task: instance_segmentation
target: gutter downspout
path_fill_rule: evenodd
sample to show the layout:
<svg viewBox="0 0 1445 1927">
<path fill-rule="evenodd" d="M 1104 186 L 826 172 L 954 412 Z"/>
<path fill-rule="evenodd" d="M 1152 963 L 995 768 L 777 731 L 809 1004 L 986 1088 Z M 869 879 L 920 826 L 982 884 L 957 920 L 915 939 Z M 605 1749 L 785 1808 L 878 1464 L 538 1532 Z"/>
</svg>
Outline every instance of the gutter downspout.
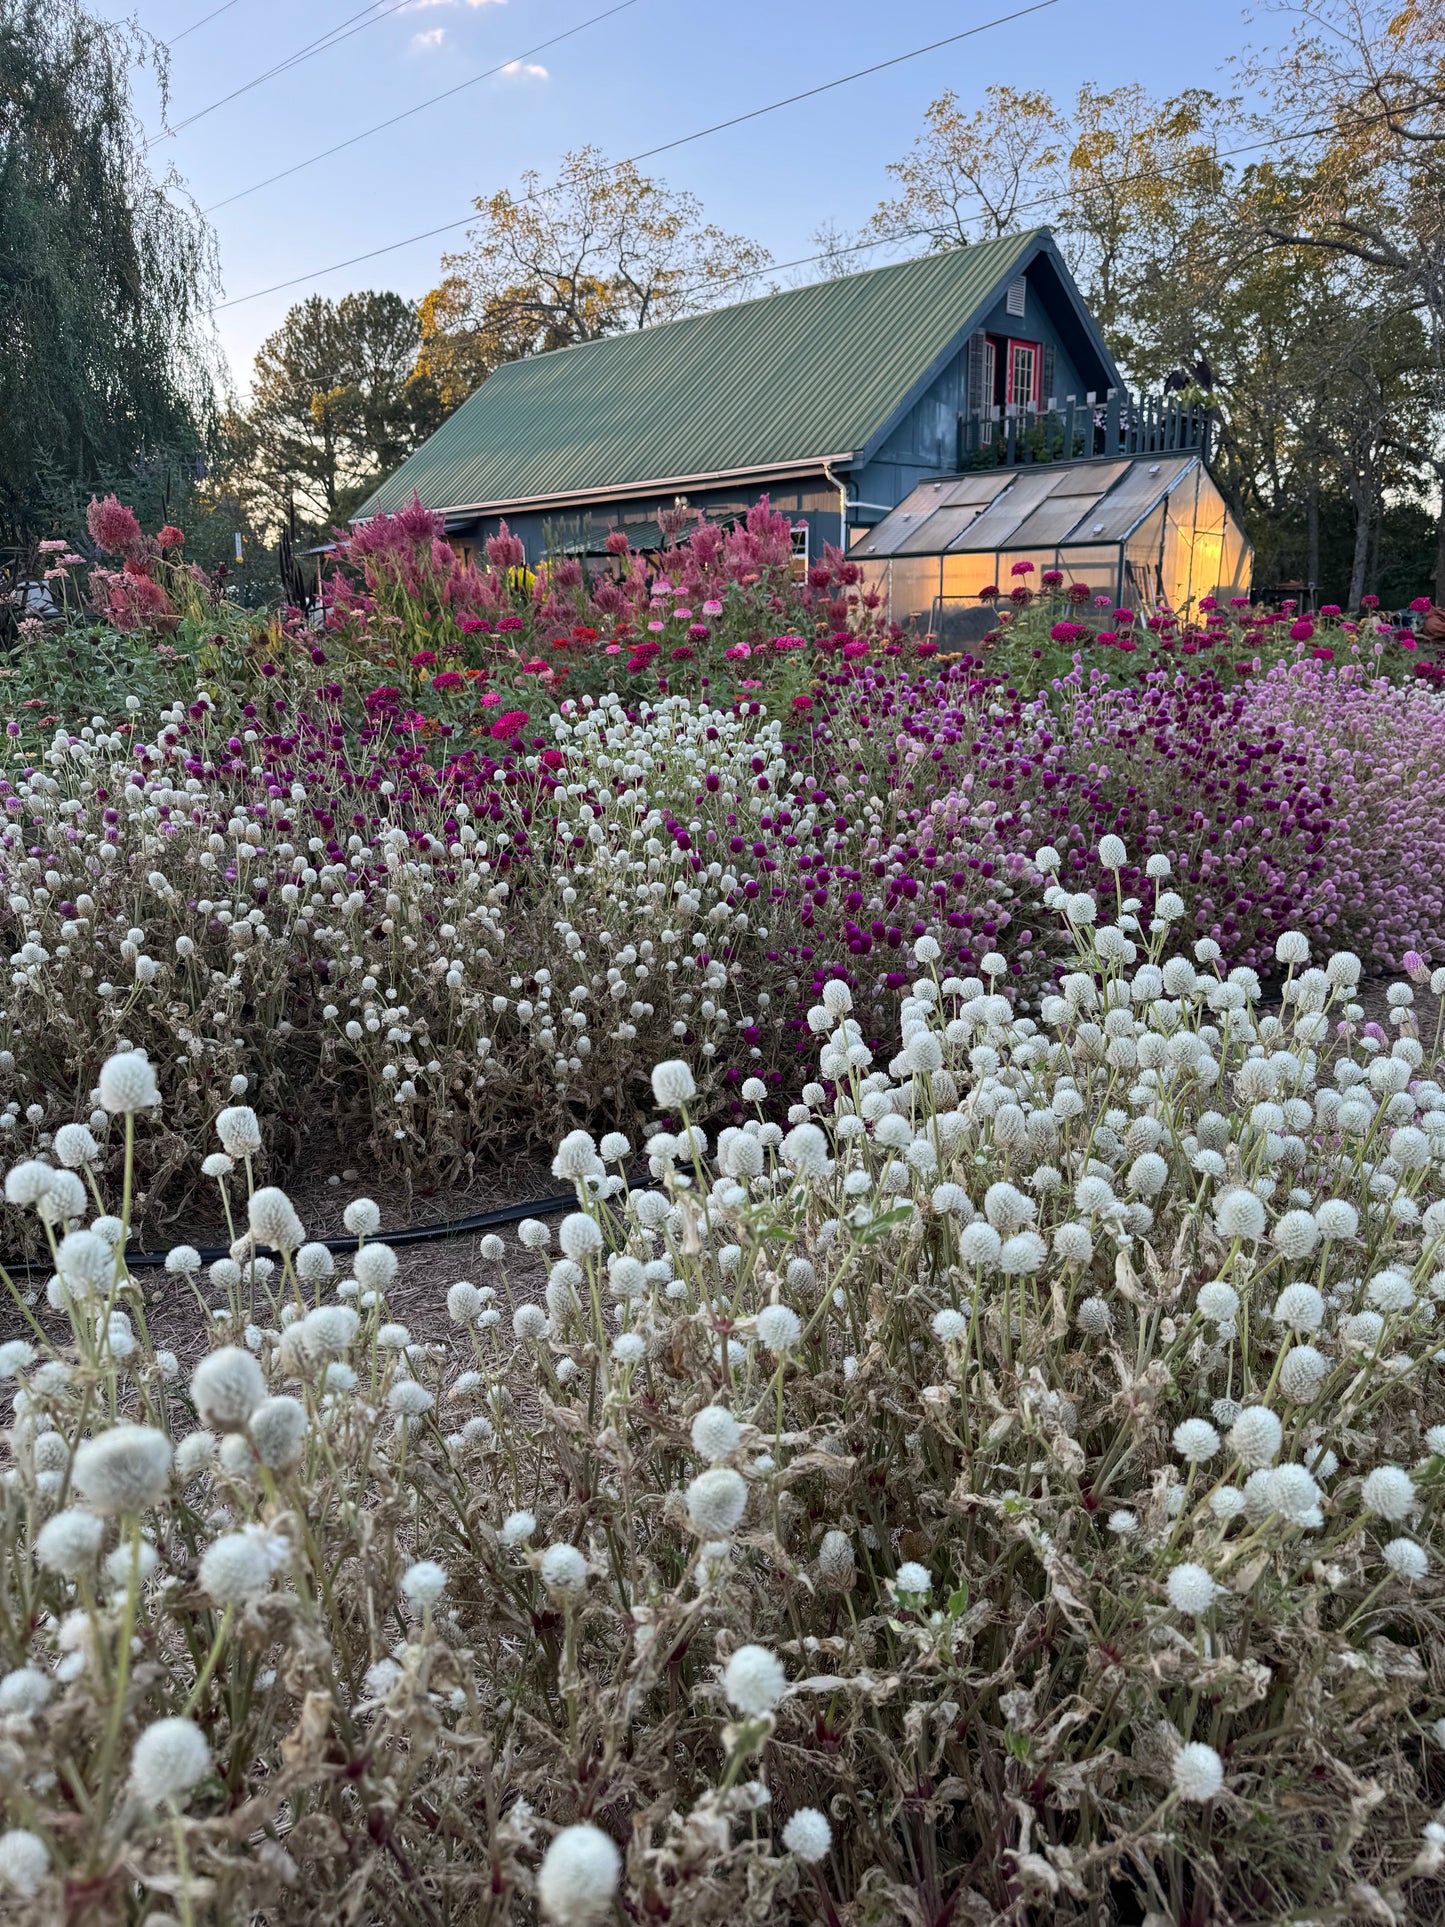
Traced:
<svg viewBox="0 0 1445 1927">
<path fill-rule="evenodd" d="M 878 509 L 885 514 L 893 512 L 891 506 L 867 502 L 855 497 L 851 504 L 848 496 L 846 479 L 835 474 L 828 461 L 823 461 L 822 468 L 825 478 L 837 489 L 840 503 L 840 546 L 846 555 L 848 547 L 847 530 L 847 513 L 850 506 Z"/>
</svg>

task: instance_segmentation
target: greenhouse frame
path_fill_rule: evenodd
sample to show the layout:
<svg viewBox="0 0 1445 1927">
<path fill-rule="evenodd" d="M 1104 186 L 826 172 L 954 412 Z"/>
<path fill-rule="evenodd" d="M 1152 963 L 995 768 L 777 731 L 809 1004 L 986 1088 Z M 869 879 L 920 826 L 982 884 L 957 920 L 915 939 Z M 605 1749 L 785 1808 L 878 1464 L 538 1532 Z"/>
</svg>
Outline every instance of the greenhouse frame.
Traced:
<svg viewBox="0 0 1445 1927">
<path fill-rule="evenodd" d="M 992 468 L 924 481 L 850 550 L 870 585 L 885 592 L 893 619 L 952 648 L 978 640 L 997 622 L 993 594 L 1007 596 L 1016 566 L 1028 562 L 1036 573 L 1051 569 L 1124 607 L 1145 613 L 1164 607 L 1186 614 L 1206 595 L 1225 599 L 1249 593 L 1252 549 L 1196 450 Z"/>
</svg>

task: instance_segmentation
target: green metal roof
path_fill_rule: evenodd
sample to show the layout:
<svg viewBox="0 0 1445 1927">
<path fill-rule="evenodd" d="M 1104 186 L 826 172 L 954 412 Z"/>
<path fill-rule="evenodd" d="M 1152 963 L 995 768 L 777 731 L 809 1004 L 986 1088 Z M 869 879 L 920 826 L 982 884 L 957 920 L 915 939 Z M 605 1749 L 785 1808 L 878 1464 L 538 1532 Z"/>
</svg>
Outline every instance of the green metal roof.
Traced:
<svg viewBox="0 0 1445 1927">
<path fill-rule="evenodd" d="M 431 509 L 486 508 L 571 499 L 590 491 L 686 482 L 851 455 L 879 433 L 977 315 L 1048 237 L 1044 228 L 769 295 L 657 326 L 503 364 L 366 503 L 356 520 L 405 505 L 414 490 Z"/>
</svg>

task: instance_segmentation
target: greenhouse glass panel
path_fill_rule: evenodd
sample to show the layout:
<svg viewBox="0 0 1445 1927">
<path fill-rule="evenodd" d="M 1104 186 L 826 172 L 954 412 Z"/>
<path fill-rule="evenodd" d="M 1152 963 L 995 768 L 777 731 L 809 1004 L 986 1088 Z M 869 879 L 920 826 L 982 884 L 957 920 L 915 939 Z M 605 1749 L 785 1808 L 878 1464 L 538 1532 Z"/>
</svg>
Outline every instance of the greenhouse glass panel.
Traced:
<svg viewBox="0 0 1445 1927">
<path fill-rule="evenodd" d="M 960 555 L 952 554 L 944 556 L 941 593 L 946 600 L 971 599 L 977 600 L 984 588 L 997 585 L 997 559 L 992 551 Z"/>
<path fill-rule="evenodd" d="M 940 559 L 934 555 L 926 558 L 902 558 L 893 560 L 888 567 L 888 598 L 890 618 L 902 623 L 922 615 L 928 615 L 939 592 L 940 576 Z"/>
<path fill-rule="evenodd" d="M 1198 465 L 1198 456 L 1185 454 L 1133 462 L 1129 471 L 1100 503 L 1093 519 L 1083 518 L 1076 533 L 1081 539 L 1103 542 L 1124 541 L 1134 527 L 1167 492 L 1176 487 L 1190 469 Z"/>
<path fill-rule="evenodd" d="M 1125 600 L 1130 606 L 1153 607 L 1164 597 L 1166 588 L 1164 565 L 1171 525 L 1167 513 L 1167 503 L 1161 502 L 1138 527 L 1123 546 Z"/>
<path fill-rule="evenodd" d="M 957 541 L 968 547 L 967 532 L 983 511 L 984 505 L 975 503 L 957 506 L 946 506 L 938 509 L 926 519 L 920 527 L 895 544 L 893 552 L 899 555 L 922 554 L 940 554 Z"/>
<path fill-rule="evenodd" d="M 968 533 L 965 546 L 970 550 L 995 549 L 1012 543 L 1015 532 L 1023 521 L 1052 493 L 1060 478 L 1061 470 L 1015 470 L 1011 488 L 984 511 Z"/>
</svg>

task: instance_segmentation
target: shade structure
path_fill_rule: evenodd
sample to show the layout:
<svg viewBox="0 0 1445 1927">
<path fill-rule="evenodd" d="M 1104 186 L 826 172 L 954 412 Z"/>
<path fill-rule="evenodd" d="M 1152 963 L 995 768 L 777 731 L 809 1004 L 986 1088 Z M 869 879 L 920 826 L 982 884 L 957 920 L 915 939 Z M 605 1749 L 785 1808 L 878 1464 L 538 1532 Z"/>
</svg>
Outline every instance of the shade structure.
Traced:
<svg viewBox="0 0 1445 1927">
<path fill-rule="evenodd" d="M 1009 590 L 1016 565 L 1031 562 L 1035 574 L 1058 569 L 1068 584 L 1081 583 L 1125 608 L 1185 612 L 1207 595 L 1227 597 L 1248 591 L 1252 551 L 1197 451 L 996 468 L 923 482 L 852 548 L 851 556 L 862 563 L 869 583 L 885 591 L 893 619 L 955 647 L 981 638 L 996 622 L 992 601 L 980 601 L 986 588 Z"/>
</svg>

